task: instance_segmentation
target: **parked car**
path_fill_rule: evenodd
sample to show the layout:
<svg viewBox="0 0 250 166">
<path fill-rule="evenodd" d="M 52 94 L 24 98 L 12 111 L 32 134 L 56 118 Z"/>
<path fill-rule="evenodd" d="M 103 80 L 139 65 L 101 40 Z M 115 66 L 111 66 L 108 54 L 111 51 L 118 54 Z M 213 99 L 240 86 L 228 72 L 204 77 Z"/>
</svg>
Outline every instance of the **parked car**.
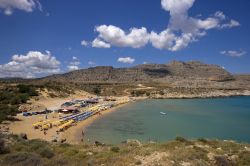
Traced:
<svg viewBox="0 0 250 166">
<path fill-rule="evenodd" d="M 28 117 L 26 116 L 32 116 L 32 113 L 26 112 L 24 112 L 23 115 L 24 116 Z"/>
</svg>

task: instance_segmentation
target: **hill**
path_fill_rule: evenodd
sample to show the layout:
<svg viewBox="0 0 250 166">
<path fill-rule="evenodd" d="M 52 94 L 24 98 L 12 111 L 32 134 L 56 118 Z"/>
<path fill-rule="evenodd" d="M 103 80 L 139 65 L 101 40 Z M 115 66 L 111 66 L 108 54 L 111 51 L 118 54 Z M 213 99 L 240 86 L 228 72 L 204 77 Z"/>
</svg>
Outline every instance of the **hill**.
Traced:
<svg viewBox="0 0 250 166">
<path fill-rule="evenodd" d="M 139 82 L 161 81 L 166 82 L 174 77 L 184 78 L 207 79 L 214 77 L 221 81 L 228 80 L 232 80 L 233 76 L 228 72 L 220 67 L 216 65 L 210 65 L 195 61 L 189 62 L 184 62 L 174 61 L 168 64 L 149 64 L 139 65 L 134 67 L 128 68 L 114 68 L 110 66 L 101 66 L 78 70 L 63 74 L 49 76 L 41 79 L 43 80 L 56 81 L 62 81 L 83 82 L 107 82 L 112 83 L 110 82 L 122 83 L 126 82 L 130 83 Z"/>
<path fill-rule="evenodd" d="M 174 61 L 167 64 L 145 64 L 127 68 L 116 68 L 109 66 L 103 66 L 93 67 L 86 69 L 82 69 L 62 74 L 51 75 L 46 77 L 34 79 L 8 79 L 2 80 L 2 82 L 13 83 L 23 83 L 42 86 L 51 87 L 60 91 L 63 92 L 68 89 L 82 90 L 99 95 L 121 95 L 146 96 L 156 98 L 182 98 L 205 97 L 232 96 L 233 95 L 250 95 L 250 75 L 234 75 L 217 65 L 205 64 L 198 61 L 184 62 Z"/>
</svg>

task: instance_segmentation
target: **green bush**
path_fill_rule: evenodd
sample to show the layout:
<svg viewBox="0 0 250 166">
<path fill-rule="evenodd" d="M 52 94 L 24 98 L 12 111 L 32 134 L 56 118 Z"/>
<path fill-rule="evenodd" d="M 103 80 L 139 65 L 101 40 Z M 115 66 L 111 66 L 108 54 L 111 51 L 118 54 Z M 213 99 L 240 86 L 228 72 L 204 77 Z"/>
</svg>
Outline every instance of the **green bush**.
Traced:
<svg viewBox="0 0 250 166">
<path fill-rule="evenodd" d="M 18 112 L 18 108 L 20 104 L 25 103 L 28 101 L 31 96 L 36 96 L 39 94 L 36 92 L 36 88 L 30 85 L 17 85 L 17 87 L 11 86 L 6 85 L 6 88 L 0 89 L 0 123 L 5 120 L 14 120 L 14 118 L 10 116 L 15 116 Z"/>
<path fill-rule="evenodd" d="M 11 166 L 19 164 L 17 165 L 21 166 L 36 166 L 41 165 L 41 160 L 39 156 L 35 154 L 31 153 L 26 153 L 18 152 L 16 153 L 8 154 L 4 157 L 2 162 L 4 166 Z"/>
<path fill-rule="evenodd" d="M 93 88 L 93 92 L 97 95 L 100 95 L 101 93 L 101 87 L 99 86 L 97 86 Z"/>
<path fill-rule="evenodd" d="M 51 149 L 47 147 L 42 147 L 44 148 L 40 148 L 38 151 L 39 154 L 44 158 L 48 158 L 49 159 L 53 157 L 54 157 L 54 153 Z"/>
<path fill-rule="evenodd" d="M 116 152 L 116 153 L 120 151 L 120 148 L 116 146 L 112 147 L 111 146 L 111 151 Z"/>
<path fill-rule="evenodd" d="M 10 102 L 11 106 L 12 105 L 20 104 L 21 103 L 21 99 L 17 96 L 16 96 L 12 98 Z"/>
<path fill-rule="evenodd" d="M 76 149 L 67 149 L 64 154 L 67 156 L 71 157 L 76 155 L 77 153 L 78 155 L 78 150 Z"/>
<path fill-rule="evenodd" d="M 28 96 L 38 96 L 38 94 L 34 87 L 30 85 L 26 85 L 20 84 L 16 87 L 18 87 L 20 93 L 26 93 L 30 95 Z"/>
<path fill-rule="evenodd" d="M 201 138 L 196 139 L 200 142 L 205 143 L 209 142 L 206 140 L 207 139 Z"/>
<path fill-rule="evenodd" d="M 242 166 L 244 165 L 246 166 L 250 165 L 250 152 L 248 151 L 242 151 L 241 153 L 240 151 L 239 158 L 239 165 L 243 165 Z"/>
<path fill-rule="evenodd" d="M 174 139 L 177 141 L 182 142 L 187 142 L 187 140 L 185 138 L 178 136 Z"/>
<path fill-rule="evenodd" d="M 2 139 L 0 139 L 0 154 L 10 153 L 8 152 L 10 152 L 9 149 L 5 143 L 6 142 Z"/>
</svg>

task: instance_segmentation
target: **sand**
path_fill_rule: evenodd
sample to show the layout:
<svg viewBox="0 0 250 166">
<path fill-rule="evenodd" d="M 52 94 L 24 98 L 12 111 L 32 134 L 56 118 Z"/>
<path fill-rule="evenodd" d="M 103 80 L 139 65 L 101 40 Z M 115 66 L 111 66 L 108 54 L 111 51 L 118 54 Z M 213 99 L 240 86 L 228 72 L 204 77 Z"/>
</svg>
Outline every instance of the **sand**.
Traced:
<svg viewBox="0 0 250 166">
<path fill-rule="evenodd" d="M 83 142 L 87 142 L 87 141 L 81 134 L 86 132 L 86 128 L 90 125 L 95 121 L 115 111 L 120 110 L 118 109 L 126 104 L 121 104 L 123 105 L 119 105 L 107 110 L 101 112 L 101 115 L 97 114 L 85 120 L 78 123 L 77 124 L 76 126 L 70 128 L 63 133 L 62 134 L 61 138 L 64 139 L 64 138 L 66 139 L 68 143 L 73 144 L 77 144 Z"/>
<path fill-rule="evenodd" d="M 32 126 L 32 124 L 38 122 L 38 119 L 45 119 L 44 116 L 40 115 L 32 116 L 28 117 L 24 117 L 21 115 L 17 115 L 17 118 L 21 120 L 9 124 L 10 133 L 14 134 L 18 134 L 23 133 L 27 134 L 28 139 L 42 139 L 47 141 L 51 141 L 54 139 L 60 139 L 60 135 L 56 134 L 56 129 L 58 129 L 54 127 L 48 130 L 45 135 L 43 131 L 40 131 L 40 129 L 34 129 Z M 53 114 L 53 113 L 47 116 L 49 117 L 50 119 Z"/>
<path fill-rule="evenodd" d="M 15 117 L 21 121 L 19 121 L 11 122 L 6 125 L 9 127 L 9 133 L 16 134 L 24 133 L 27 134 L 28 139 L 42 139 L 47 141 L 51 141 L 54 139 L 60 139 L 62 134 L 62 133 L 57 134 L 56 130 L 58 129 L 57 127 L 53 127 L 47 131 L 46 132 L 46 136 L 43 131 L 40 131 L 40 129 L 34 129 L 32 125 L 40 120 L 45 120 L 45 115 L 35 115 L 27 117 L 22 116 L 22 114 L 19 114 Z M 51 110 L 60 108 L 61 104 L 62 104 L 73 99 L 79 99 L 94 96 L 87 93 L 78 92 L 80 93 L 63 98 L 51 98 L 43 96 L 41 96 L 39 100 L 30 100 L 31 104 L 28 106 L 32 106 L 34 108 L 30 111 L 41 111 L 45 109 L 43 108 L 51 109 Z M 59 115 L 58 113 L 52 113 L 47 115 L 49 120 L 50 118 L 53 122 L 53 120 L 57 120 Z"/>
<path fill-rule="evenodd" d="M 66 131 L 57 133 L 58 127 L 53 127 L 45 132 L 47 133 L 45 135 L 44 131 L 39 130 L 41 129 L 34 129 L 32 125 L 40 120 L 45 120 L 45 115 L 35 115 L 27 117 L 25 117 L 21 114 L 18 114 L 16 118 L 20 120 L 21 121 L 17 121 L 9 123 L 8 125 L 10 133 L 14 134 L 18 134 L 23 133 L 27 134 L 28 139 L 42 139 L 47 141 L 51 141 L 55 139 L 60 140 L 65 138 L 67 143 L 75 144 L 83 142 L 82 141 L 82 132 L 85 132 L 86 127 L 87 127 L 96 120 L 106 115 L 115 111 L 120 107 L 124 106 L 126 104 L 122 104 L 116 106 L 112 108 L 101 112 L 101 115 L 97 114 L 83 121 L 77 123 L 76 125 L 69 128 Z M 87 97 L 89 97 L 89 94 L 79 95 L 80 94 L 72 96 L 65 98 L 42 98 L 36 101 L 32 101 L 32 106 L 36 105 L 43 106 L 38 108 L 42 109 L 46 108 L 51 109 L 56 109 L 60 107 L 62 103 L 69 101 L 73 99 L 79 99 Z M 59 113 L 52 113 L 48 115 L 48 119 L 49 119 L 53 121 L 58 120 Z"/>
</svg>

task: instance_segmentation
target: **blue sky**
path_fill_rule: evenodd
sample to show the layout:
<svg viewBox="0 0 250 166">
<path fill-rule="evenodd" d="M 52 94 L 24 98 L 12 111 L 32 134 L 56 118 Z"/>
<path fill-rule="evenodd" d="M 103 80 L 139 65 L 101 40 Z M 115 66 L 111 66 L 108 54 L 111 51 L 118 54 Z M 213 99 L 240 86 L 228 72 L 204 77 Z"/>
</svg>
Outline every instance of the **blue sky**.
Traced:
<svg viewBox="0 0 250 166">
<path fill-rule="evenodd" d="M 175 4 L 170 0 L 83 0 L 44 0 L 36 1 L 20 0 L 20 2 L 12 0 L 6 1 L 0 0 L 0 77 L 12 77 L 16 76 L 25 77 L 37 77 L 55 73 L 65 72 L 76 69 L 85 68 L 96 65 L 120 67 L 125 67 L 145 63 L 167 63 L 173 60 L 189 61 L 196 60 L 211 64 L 216 64 L 221 66 L 233 73 L 250 73 L 250 59 L 249 55 L 250 39 L 250 22 L 248 17 L 250 16 L 250 1 L 246 0 L 237 1 L 233 0 L 209 0 L 205 1 L 197 0 L 175 0 Z M 135 32 L 131 32 L 133 27 Z"/>
</svg>

